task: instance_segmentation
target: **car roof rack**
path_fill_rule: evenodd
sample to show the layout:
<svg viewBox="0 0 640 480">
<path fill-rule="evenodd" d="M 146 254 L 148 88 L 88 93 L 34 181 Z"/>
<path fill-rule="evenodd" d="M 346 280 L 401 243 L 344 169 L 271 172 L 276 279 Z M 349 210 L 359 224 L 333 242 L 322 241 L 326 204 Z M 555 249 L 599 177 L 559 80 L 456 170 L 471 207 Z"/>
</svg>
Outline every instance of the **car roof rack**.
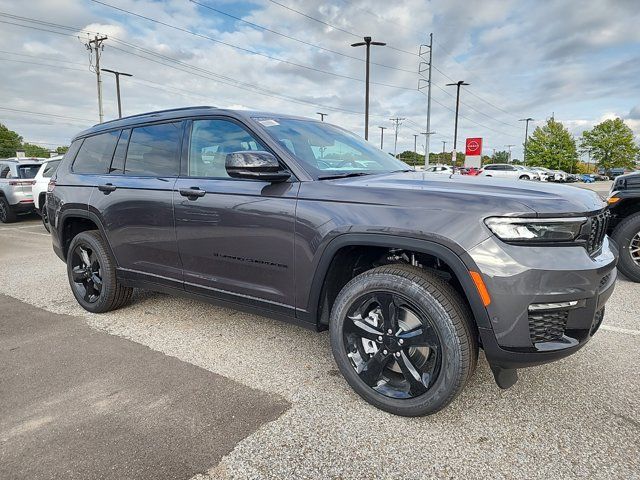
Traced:
<svg viewBox="0 0 640 480">
<path fill-rule="evenodd" d="M 208 108 L 216 108 L 218 107 L 207 105 L 201 106 L 194 106 L 173 108 L 141 113 L 115 119 L 100 123 L 95 125 L 95 126 L 108 124 L 122 120 L 150 116 L 179 111 L 188 110 Z"/>
</svg>

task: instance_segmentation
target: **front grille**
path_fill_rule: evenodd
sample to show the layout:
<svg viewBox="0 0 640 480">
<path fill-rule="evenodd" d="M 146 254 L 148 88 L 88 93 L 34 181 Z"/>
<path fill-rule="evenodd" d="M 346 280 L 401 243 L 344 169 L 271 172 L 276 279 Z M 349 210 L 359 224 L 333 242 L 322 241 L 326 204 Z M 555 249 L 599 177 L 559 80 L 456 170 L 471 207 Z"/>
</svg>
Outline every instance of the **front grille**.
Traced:
<svg viewBox="0 0 640 480">
<path fill-rule="evenodd" d="M 588 253 L 592 255 L 599 251 L 602 246 L 606 233 L 610 214 L 608 210 L 590 218 L 590 231 L 586 246 Z"/>
<path fill-rule="evenodd" d="M 569 312 L 568 310 L 559 310 L 555 311 L 529 313 L 528 318 L 529 322 L 530 338 L 533 343 L 543 342 L 556 340 L 561 338 L 564 334 Z"/>
</svg>

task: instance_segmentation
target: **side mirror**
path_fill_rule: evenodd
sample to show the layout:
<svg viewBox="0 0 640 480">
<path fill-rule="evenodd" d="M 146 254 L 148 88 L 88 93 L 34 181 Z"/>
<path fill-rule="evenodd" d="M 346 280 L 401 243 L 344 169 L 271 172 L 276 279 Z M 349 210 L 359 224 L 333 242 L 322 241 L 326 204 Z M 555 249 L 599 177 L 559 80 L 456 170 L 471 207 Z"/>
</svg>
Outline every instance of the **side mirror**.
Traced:
<svg viewBox="0 0 640 480">
<path fill-rule="evenodd" d="M 290 178 L 291 174 L 283 169 L 275 156 L 268 152 L 264 151 L 240 151 L 231 153 L 226 156 L 225 166 L 226 170 L 230 177 L 235 178 L 275 182 L 283 182 Z"/>
</svg>

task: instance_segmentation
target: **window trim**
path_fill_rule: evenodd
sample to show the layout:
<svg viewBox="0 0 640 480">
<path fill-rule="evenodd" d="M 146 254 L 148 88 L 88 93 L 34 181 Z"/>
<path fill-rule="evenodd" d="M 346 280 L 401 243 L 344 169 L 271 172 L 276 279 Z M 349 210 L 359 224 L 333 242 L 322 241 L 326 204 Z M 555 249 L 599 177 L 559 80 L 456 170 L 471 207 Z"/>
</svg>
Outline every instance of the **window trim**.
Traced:
<svg viewBox="0 0 640 480">
<path fill-rule="evenodd" d="M 189 176 L 189 167 L 192 131 L 193 122 L 201 120 L 221 120 L 236 124 L 245 130 L 258 141 L 265 151 L 272 154 L 278 161 L 283 169 L 292 175 L 286 182 L 290 183 L 300 181 L 297 177 L 286 161 L 278 154 L 274 150 L 257 130 L 253 128 L 248 124 L 234 117 L 218 114 L 216 115 L 202 115 L 189 117 L 185 123 L 184 139 L 181 158 L 180 178 L 186 178 L 221 181 L 258 182 L 265 183 L 264 180 L 241 179 L 228 177 L 215 177 Z"/>
</svg>

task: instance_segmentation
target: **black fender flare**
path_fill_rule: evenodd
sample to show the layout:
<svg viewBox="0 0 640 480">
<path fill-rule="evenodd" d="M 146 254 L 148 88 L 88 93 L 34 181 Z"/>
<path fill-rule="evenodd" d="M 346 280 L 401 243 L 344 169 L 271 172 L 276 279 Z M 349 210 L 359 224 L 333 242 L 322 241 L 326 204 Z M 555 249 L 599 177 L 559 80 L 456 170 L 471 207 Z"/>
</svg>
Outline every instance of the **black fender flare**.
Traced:
<svg viewBox="0 0 640 480">
<path fill-rule="evenodd" d="M 97 227 L 105 241 L 108 250 L 118 267 L 117 257 L 114 254 L 107 235 L 106 230 L 99 216 L 89 210 L 76 208 L 68 208 L 61 211 L 57 220 L 59 224 L 60 246 L 64 249 L 64 244 L 63 239 L 65 226 L 68 220 L 72 218 L 80 218 L 87 219 L 93 222 Z M 63 252 L 65 262 L 67 253 L 65 248 Z"/>
<path fill-rule="evenodd" d="M 353 233 L 346 233 L 338 236 L 329 242 L 322 252 L 316 264 L 314 277 L 311 286 L 307 308 L 308 319 L 316 323 L 320 320 L 318 315 L 322 289 L 328 270 L 335 255 L 339 249 L 349 246 L 371 246 L 404 249 L 431 255 L 440 259 L 450 267 L 460 282 L 471 308 L 478 327 L 491 329 L 489 316 L 471 276 L 468 271 L 473 270 L 478 271 L 471 257 L 461 248 L 457 247 L 458 253 L 444 244 L 431 240 L 383 234 Z"/>
</svg>

